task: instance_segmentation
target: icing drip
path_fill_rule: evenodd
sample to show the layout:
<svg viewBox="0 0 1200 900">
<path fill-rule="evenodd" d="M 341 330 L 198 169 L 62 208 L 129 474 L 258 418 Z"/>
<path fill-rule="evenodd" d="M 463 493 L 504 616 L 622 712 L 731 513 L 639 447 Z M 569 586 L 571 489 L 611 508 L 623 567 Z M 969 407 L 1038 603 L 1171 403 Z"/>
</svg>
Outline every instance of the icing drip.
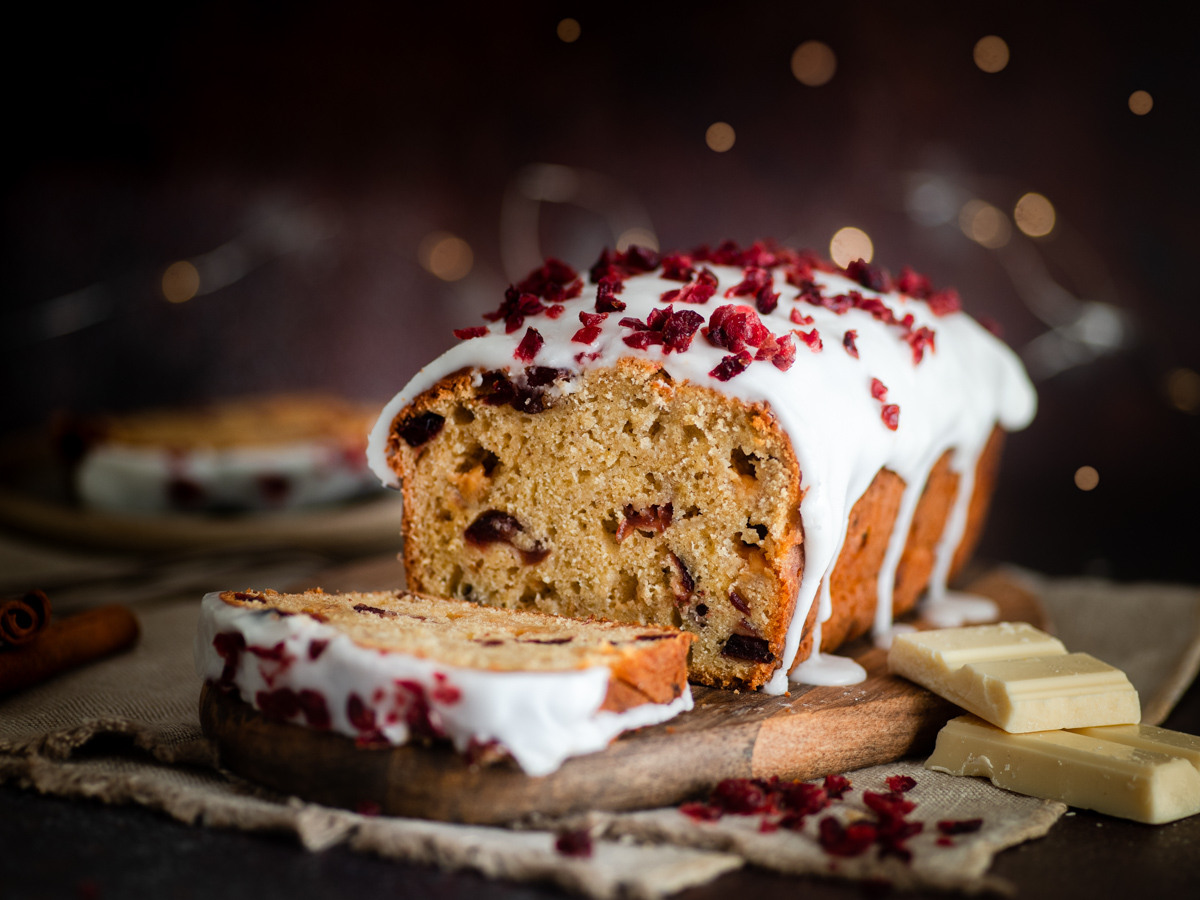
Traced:
<svg viewBox="0 0 1200 900">
<path fill-rule="evenodd" d="M 923 601 L 919 609 L 921 617 L 926 621 L 939 627 L 960 627 L 964 625 L 995 621 L 998 616 L 998 608 L 995 602 L 988 598 L 961 592 L 944 591 L 939 595 L 935 595 L 931 592 Z"/>
<path fill-rule="evenodd" d="M 795 359 L 783 365 L 751 346 L 741 359 L 726 346 L 715 346 L 698 331 L 686 349 L 624 339 L 635 332 L 621 320 L 639 319 L 648 335 L 652 312 L 666 310 L 663 293 L 681 288 L 681 280 L 663 277 L 661 268 L 625 277 L 619 293 L 589 284 L 552 315 L 527 314 L 510 333 L 506 321 L 497 321 L 427 365 L 386 406 L 370 435 L 369 465 L 386 485 L 398 486 L 385 457 L 389 430 L 400 409 L 443 377 L 466 367 L 481 371 L 518 368 L 524 363 L 513 356 L 531 324 L 544 340 L 532 363 L 576 373 L 588 368 L 613 366 L 620 357 L 635 356 L 655 361 L 675 379 L 707 386 L 749 403 L 767 403 L 790 440 L 803 475 L 801 511 L 806 561 L 778 670 L 763 689 L 770 693 L 785 693 L 810 607 L 819 601 L 818 621 L 827 619 L 833 609 L 826 585 L 845 537 L 849 511 L 882 467 L 890 469 L 906 481 L 900 515 L 909 523 L 931 467 L 945 450 L 952 448 L 951 469 L 959 475 L 959 492 L 936 553 L 932 591 L 942 597 L 953 554 L 962 537 L 978 458 L 995 424 L 1014 431 L 1030 423 L 1036 406 L 1035 393 L 1015 353 L 951 303 L 920 300 L 903 293 L 875 291 L 842 273 L 813 269 L 808 286 L 797 288 L 786 281 L 785 265 L 768 269 L 775 280 L 763 293 L 747 267 L 711 264 L 705 303 L 685 302 L 676 294 L 672 309 L 697 311 L 708 320 L 721 305 L 747 305 L 775 337 L 795 341 Z M 908 530 L 901 521 L 893 530 L 880 580 L 880 609 L 874 629 L 878 636 L 891 626 L 892 582 Z M 586 321 L 579 316 L 616 301 L 624 305 L 600 321 Z M 893 404 L 899 415 L 890 425 L 886 413 Z M 797 677 L 811 678 L 810 669 L 797 669 Z"/>
</svg>

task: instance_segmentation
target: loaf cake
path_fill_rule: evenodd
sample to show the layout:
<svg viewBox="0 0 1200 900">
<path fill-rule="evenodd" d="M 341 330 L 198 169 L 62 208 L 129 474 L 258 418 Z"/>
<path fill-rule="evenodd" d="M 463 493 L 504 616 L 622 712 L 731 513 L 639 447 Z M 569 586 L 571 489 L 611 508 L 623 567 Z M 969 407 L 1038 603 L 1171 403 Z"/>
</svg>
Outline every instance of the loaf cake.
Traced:
<svg viewBox="0 0 1200 900">
<path fill-rule="evenodd" d="M 116 513 L 215 512 L 288 509 L 337 502 L 380 489 L 364 460 L 365 435 L 379 407 L 316 394 L 288 394 L 236 398 L 193 408 L 165 409 L 96 417 L 74 424 L 69 432 L 75 445 L 74 485 L 80 501 L 88 507 Z"/>
<path fill-rule="evenodd" d="M 664 721 L 693 706 L 685 666 L 691 635 L 674 630 L 569 619 L 529 611 L 493 609 L 459 600 L 423 596 L 403 591 L 333 594 L 318 590 L 292 594 L 263 591 L 209 593 L 203 600 L 195 652 L 198 672 L 206 681 L 237 694 L 269 718 L 343 734 L 365 745 L 403 744 L 413 740 L 450 740 L 457 750 L 476 759 L 510 755 L 529 775 L 547 774 L 568 757 L 601 749 L 622 731 Z"/>
<path fill-rule="evenodd" d="M 993 487 L 1004 430 L 1023 428 L 1033 418 L 1036 396 L 1014 352 L 965 313 L 954 290 L 935 291 L 927 278 L 905 268 L 897 277 L 859 260 L 843 269 L 809 254 L 758 243 L 746 250 L 728 244 L 665 256 L 637 247 L 605 253 L 585 276 L 553 259 L 509 290 L 486 324 L 455 331 L 460 342 L 417 374 L 385 407 L 369 437 L 368 462 L 384 483 L 404 490 L 404 560 L 411 589 L 499 606 L 679 627 L 693 634 L 691 679 L 711 685 L 785 691 L 789 679 L 830 683 L 849 680 L 828 652 L 870 630 L 881 637 L 927 588 L 940 597 L 976 544 Z"/>
</svg>

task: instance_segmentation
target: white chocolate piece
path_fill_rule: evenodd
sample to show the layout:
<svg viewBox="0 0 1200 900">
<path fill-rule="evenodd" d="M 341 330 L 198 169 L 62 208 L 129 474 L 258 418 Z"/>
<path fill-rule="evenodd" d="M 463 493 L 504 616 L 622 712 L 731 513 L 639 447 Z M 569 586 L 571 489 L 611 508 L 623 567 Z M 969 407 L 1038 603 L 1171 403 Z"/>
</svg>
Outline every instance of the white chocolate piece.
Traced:
<svg viewBox="0 0 1200 900">
<path fill-rule="evenodd" d="M 926 768 L 955 775 L 984 776 L 1001 788 L 1036 797 L 1059 800 L 1070 805 L 1149 824 L 1167 823 L 1200 812 L 1200 772 L 1186 759 L 1174 754 L 1171 743 L 1153 742 L 1154 750 L 1070 731 L 1049 731 L 1013 735 L 968 715 L 951 720 L 939 734 L 934 752 L 925 763 Z"/>
<path fill-rule="evenodd" d="M 1200 772 L 1200 736 L 1193 735 L 1144 724 L 1114 726 L 1071 729 L 1077 733 L 1096 738 L 1111 741 L 1144 750 L 1164 752 L 1187 760 Z"/>
<path fill-rule="evenodd" d="M 1084 653 L 1067 654 L 1061 642 L 1027 625 L 1004 624 L 999 625 L 897 635 L 888 656 L 890 670 L 914 681 L 1002 729 L 1015 733 L 1136 723 L 1141 717 L 1138 695 L 1124 673 Z"/>
</svg>

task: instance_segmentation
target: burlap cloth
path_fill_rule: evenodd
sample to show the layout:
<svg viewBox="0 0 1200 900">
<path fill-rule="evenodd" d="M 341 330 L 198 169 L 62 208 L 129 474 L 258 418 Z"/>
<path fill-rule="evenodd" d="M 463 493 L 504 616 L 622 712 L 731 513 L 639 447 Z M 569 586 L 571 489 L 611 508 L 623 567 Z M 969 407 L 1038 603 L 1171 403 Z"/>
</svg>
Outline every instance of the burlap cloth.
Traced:
<svg viewBox="0 0 1200 900">
<path fill-rule="evenodd" d="M 961 779 L 926 771 L 916 759 L 849 773 L 854 789 L 829 811 L 847 820 L 866 814 L 860 798 L 863 790 L 884 791 L 887 776 L 907 773 L 918 783 L 908 796 L 918 805 L 910 817 L 926 823 L 922 833 L 909 840 L 910 862 L 869 852 L 854 858 L 830 857 L 815 839 L 818 816 L 811 816 L 802 831 L 762 831 L 760 816 L 726 816 L 715 822 L 696 822 L 673 808 L 621 814 L 597 813 L 532 829 L 490 828 L 361 815 L 275 795 L 221 771 L 199 726 L 196 706 L 201 684 L 192 667 L 192 642 L 198 609 L 198 595 L 138 605 L 143 636 L 134 650 L 0 701 L 0 780 L 60 796 L 92 798 L 111 803 L 137 803 L 194 825 L 291 834 L 312 852 L 336 845 L 405 861 L 473 871 L 510 880 L 545 881 L 590 897 L 659 897 L 707 881 L 747 863 L 782 872 L 887 881 L 896 886 L 1005 891 L 1006 885 L 987 874 L 994 855 L 1004 848 L 1043 835 L 1066 809 L 1063 805 L 1009 794 L 979 779 Z M 1119 586 L 1099 581 L 1054 581 L 1019 572 L 1045 602 L 1059 634 L 1071 649 L 1090 652 L 1126 670 L 1142 695 L 1148 721 L 1160 721 L 1193 678 L 1200 658 L 1200 594 L 1193 588 L 1156 585 Z M 594 838 L 594 854 L 586 858 L 565 856 L 555 850 L 556 830 L 587 827 Z M 937 820 L 983 819 L 981 830 L 938 843 Z"/>
</svg>

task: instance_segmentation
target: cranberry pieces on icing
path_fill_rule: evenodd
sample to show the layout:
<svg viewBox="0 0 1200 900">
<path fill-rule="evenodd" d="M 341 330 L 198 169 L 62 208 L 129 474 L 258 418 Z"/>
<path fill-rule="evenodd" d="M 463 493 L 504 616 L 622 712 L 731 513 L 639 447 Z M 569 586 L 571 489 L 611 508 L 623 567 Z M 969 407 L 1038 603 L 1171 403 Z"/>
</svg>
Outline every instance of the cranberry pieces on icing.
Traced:
<svg viewBox="0 0 1200 900">
<path fill-rule="evenodd" d="M 535 328 L 530 327 L 514 352 L 514 358 L 526 362 L 531 362 L 543 346 L 544 340 L 541 334 Z"/>
<path fill-rule="evenodd" d="M 694 335 L 704 322 L 703 316 L 693 310 L 683 310 L 675 311 L 671 304 L 664 308 L 652 309 L 645 322 L 632 317 L 621 318 L 619 325 L 633 329 L 633 333 L 623 337 L 623 341 L 629 346 L 643 350 L 652 345 L 662 345 L 664 353 L 683 352 L 689 348 Z"/>
</svg>

